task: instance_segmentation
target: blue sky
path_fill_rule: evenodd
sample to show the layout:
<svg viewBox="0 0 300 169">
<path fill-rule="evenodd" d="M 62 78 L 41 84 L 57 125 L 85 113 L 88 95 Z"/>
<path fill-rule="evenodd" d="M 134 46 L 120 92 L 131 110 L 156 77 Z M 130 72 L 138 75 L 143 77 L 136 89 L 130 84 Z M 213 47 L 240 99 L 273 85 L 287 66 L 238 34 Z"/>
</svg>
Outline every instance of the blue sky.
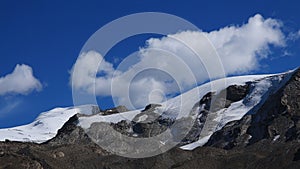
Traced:
<svg viewBox="0 0 300 169">
<path fill-rule="evenodd" d="M 55 107 L 73 106 L 72 95 L 72 90 L 69 84 L 71 70 L 84 44 L 93 33 L 106 24 L 113 20 L 126 15 L 141 12 L 162 12 L 172 14 L 185 19 L 194 24 L 206 33 L 229 26 L 240 26 L 247 23 L 249 19 L 259 13 L 264 19 L 273 18 L 281 24 L 280 31 L 285 35 L 285 44 L 277 46 L 268 45 L 270 52 L 267 57 L 259 60 L 259 67 L 242 72 L 231 73 L 230 75 L 240 74 L 273 73 L 285 71 L 299 66 L 300 44 L 297 34 L 300 28 L 300 14 L 299 10 L 300 2 L 296 1 L 263 1 L 256 0 L 244 2 L 235 0 L 198 2 L 200 1 L 155 0 L 109 1 L 105 2 L 91 1 L 74 1 L 70 2 L 52 1 L 45 2 L 35 1 L 0 1 L 0 59 L 0 77 L 4 77 L 13 72 L 17 64 L 19 64 L 19 71 L 30 73 L 31 69 L 34 77 L 27 76 L 39 80 L 29 84 L 21 81 L 16 86 L 20 89 L 16 92 L 3 92 L 0 96 L 0 128 L 24 124 L 32 121 L 41 112 L 49 110 Z M 145 45 L 145 41 L 152 37 L 161 38 L 156 35 L 143 35 L 130 38 L 119 44 L 110 51 L 106 61 L 118 63 L 127 55 Z M 100 107 L 107 108 L 113 106 L 111 99 L 99 96 Z M 2 88 L 10 88 L 0 83 L 0 93 Z M 21 90 L 22 85 L 29 85 L 27 89 Z"/>
</svg>

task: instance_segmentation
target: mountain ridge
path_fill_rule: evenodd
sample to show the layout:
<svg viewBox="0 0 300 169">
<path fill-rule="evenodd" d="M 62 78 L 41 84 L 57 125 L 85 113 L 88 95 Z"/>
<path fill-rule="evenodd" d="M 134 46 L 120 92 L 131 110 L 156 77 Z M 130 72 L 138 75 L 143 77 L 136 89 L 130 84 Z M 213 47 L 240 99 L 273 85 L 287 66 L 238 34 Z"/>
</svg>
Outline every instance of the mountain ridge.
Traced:
<svg viewBox="0 0 300 169">
<path fill-rule="evenodd" d="M 196 120 L 190 131 L 178 145 L 168 151 L 153 157 L 136 159 L 117 156 L 102 148 L 93 141 L 87 133 L 87 128 L 80 126 L 80 119 L 84 121 L 94 116 L 113 127 L 119 132 L 134 138 L 157 135 L 174 124 L 167 119 L 172 117 L 168 111 L 163 112 L 157 117 L 155 113 L 163 108 L 169 107 L 167 103 L 161 106 L 149 106 L 143 114 L 138 111 L 121 113 L 124 119 L 120 118 L 120 113 L 105 116 L 101 115 L 81 116 L 75 113 L 68 119 L 53 138 L 39 144 L 27 142 L 16 142 L 12 141 L 0 142 L 0 168 L 23 168 L 29 166 L 37 168 L 138 168 L 142 166 L 146 168 L 199 168 L 244 168 L 298 168 L 300 164 L 300 148 L 299 107 L 300 103 L 298 99 L 300 94 L 300 70 L 298 69 L 290 73 L 266 76 L 259 78 L 246 78 L 245 83 L 230 84 L 224 89 L 215 92 L 203 92 L 200 99 L 190 107 L 195 107 L 194 111 Z M 217 125 L 212 123 L 213 127 L 206 127 L 204 134 L 207 138 L 201 136 L 209 114 L 218 114 L 223 113 Z M 242 110 L 248 110 L 245 114 L 241 115 L 233 113 L 236 106 Z M 229 94 L 224 101 L 218 96 L 225 90 Z M 155 117 L 155 121 L 146 121 L 150 117 Z M 132 132 L 133 127 L 141 133 Z M 258 99 L 257 96 L 266 96 Z M 174 110 L 169 104 L 171 108 L 166 110 Z M 125 120 L 133 120 L 133 123 Z M 175 129 L 181 129 L 180 125 Z M 210 105 L 211 101 L 216 103 Z M 181 119 L 187 118 L 183 115 Z M 272 89 L 265 86 L 273 87 Z"/>
</svg>

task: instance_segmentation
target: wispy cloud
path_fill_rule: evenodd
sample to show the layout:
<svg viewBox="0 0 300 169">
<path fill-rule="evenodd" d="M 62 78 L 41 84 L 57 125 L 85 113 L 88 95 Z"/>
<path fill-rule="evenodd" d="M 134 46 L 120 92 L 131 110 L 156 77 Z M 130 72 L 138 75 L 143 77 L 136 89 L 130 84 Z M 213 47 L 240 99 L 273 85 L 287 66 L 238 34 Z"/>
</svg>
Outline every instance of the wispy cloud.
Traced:
<svg viewBox="0 0 300 169">
<path fill-rule="evenodd" d="M 299 30 L 295 32 L 290 32 L 287 37 L 287 40 L 294 41 L 298 40 L 300 37 L 300 30 Z"/>
<path fill-rule="evenodd" d="M 2 117 L 6 116 L 6 115 L 11 113 L 17 109 L 17 107 L 21 105 L 22 104 L 22 100 L 18 98 L 14 97 L 4 97 L 6 98 L 1 98 L 1 100 L 0 107 L 1 105 L 0 112 L 0 117 Z"/>
</svg>

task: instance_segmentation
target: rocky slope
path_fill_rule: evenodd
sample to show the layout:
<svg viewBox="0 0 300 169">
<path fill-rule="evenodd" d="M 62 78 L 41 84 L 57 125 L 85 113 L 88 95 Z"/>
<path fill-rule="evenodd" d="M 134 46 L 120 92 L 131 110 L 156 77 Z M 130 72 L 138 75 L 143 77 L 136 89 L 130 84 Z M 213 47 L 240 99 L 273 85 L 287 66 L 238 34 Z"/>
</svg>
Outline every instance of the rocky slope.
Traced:
<svg viewBox="0 0 300 169">
<path fill-rule="evenodd" d="M 256 99 L 254 93 L 260 93 L 262 88 L 257 88 L 258 81 L 253 81 L 242 84 L 234 84 L 218 92 L 207 92 L 198 101 L 191 106 L 195 116 L 191 129 L 176 147 L 162 154 L 147 158 L 125 158 L 110 153 L 95 144 L 87 134 L 84 128 L 79 125 L 82 115 L 76 113 L 63 125 L 54 138 L 40 144 L 25 142 L 16 142 L 10 141 L 0 142 L 0 168 L 101 168 L 105 169 L 130 168 L 202 168 L 207 169 L 228 168 L 300 168 L 300 69 L 284 76 L 290 76 L 276 87 L 268 89 L 268 92 L 263 92 L 259 103 L 255 104 L 251 102 Z M 140 113 L 133 115 L 132 120 L 119 120 L 115 122 L 105 121 L 117 131 L 127 136 L 132 137 L 146 138 L 158 135 L 174 125 L 174 119 L 166 112 L 157 115 L 156 110 L 163 105 L 149 105 Z M 221 111 L 224 117 L 217 126 L 215 130 L 203 146 L 194 146 L 193 150 L 186 151 L 184 146 L 192 144 L 200 140 L 202 131 L 212 128 L 206 124 L 210 122 L 211 115 L 220 113 Z M 225 115 L 231 111 L 235 111 L 234 106 L 240 103 L 246 106 L 252 104 L 254 105 L 245 115 L 238 119 L 227 122 L 226 118 L 234 114 Z M 94 114 L 100 112 L 102 116 L 112 112 L 117 113 L 125 109 L 123 106 L 121 110 L 116 109 L 101 111 L 94 110 Z M 182 128 L 181 122 L 186 125 L 186 118 L 182 117 L 176 130 Z M 275 83 L 270 78 L 270 83 L 273 87 Z M 225 91 L 226 97 L 221 97 Z M 284 79 L 283 75 L 277 76 Z"/>
<path fill-rule="evenodd" d="M 223 129 L 214 133 L 206 145 L 228 149 L 235 147 L 251 145 L 261 140 L 267 139 L 273 143 L 283 143 L 293 141 L 300 141 L 300 75 L 300 71 L 296 71 L 290 80 L 282 87 L 276 92 L 267 98 L 265 102 L 254 112 L 250 113 L 246 115 L 240 120 L 232 122 L 223 127 Z"/>
</svg>

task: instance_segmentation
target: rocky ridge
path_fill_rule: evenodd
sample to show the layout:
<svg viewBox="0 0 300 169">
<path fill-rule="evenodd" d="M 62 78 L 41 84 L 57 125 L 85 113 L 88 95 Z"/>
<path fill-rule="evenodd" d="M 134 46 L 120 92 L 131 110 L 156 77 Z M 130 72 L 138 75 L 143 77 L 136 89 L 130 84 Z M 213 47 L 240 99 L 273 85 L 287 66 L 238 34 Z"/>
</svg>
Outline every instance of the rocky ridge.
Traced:
<svg viewBox="0 0 300 169">
<path fill-rule="evenodd" d="M 199 147 L 191 151 L 184 151 L 178 147 L 196 141 L 199 137 L 201 131 L 209 113 L 214 113 L 225 107 L 225 109 L 237 101 L 245 101 L 249 93 L 252 89 L 250 82 L 245 85 L 233 85 L 229 87 L 217 94 L 212 92 L 207 93 L 194 107 L 198 109 L 198 115 L 190 131 L 178 146 L 160 155 L 147 158 L 138 159 L 134 159 L 117 156 L 108 152 L 92 142 L 89 137 L 82 128 L 77 125 L 79 115 L 75 115 L 62 127 L 54 138 L 41 144 L 17 142 L 5 141 L 7 142 L 0 142 L 0 168 L 101 168 L 105 169 L 130 168 L 205 168 L 209 169 L 228 168 L 300 168 L 300 85 L 300 70 L 296 70 L 285 84 L 271 94 L 266 97 L 263 103 L 257 106 L 247 113 L 242 119 L 230 122 L 212 135 L 209 140 L 203 147 Z M 156 107 L 161 105 L 149 105 L 131 121 L 123 121 L 109 124 L 117 131 L 123 134 L 133 137 L 151 137 L 159 134 L 172 126 L 174 122 L 172 118 L 169 118 L 163 115 L 158 115 L 154 112 Z M 226 90 L 227 95 L 224 101 L 224 97 L 218 97 Z"/>
</svg>

